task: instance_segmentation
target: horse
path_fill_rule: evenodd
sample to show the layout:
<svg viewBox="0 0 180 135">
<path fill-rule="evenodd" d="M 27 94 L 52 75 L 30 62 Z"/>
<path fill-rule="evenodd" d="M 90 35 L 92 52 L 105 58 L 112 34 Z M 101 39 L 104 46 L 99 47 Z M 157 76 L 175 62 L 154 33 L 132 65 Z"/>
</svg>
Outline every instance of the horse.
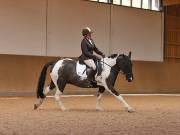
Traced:
<svg viewBox="0 0 180 135">
<path fill-rule="evenodd" d="M 79 87 L 88 88 L 99 88 L 98 91 L 97 95 L 96 108 L 97 111 L 101 111 L 104 109 L 100 106 L 100 102 L 103 94 L 105 90 L 112 94 L 114 96 L 120 101 L 121 101 L 128 112 L 133 112 L 134 110 L 117 91 L 114 87 L 115 82 L 119 72 L 121 72 L 125 77 L 128 82 L 131 82 L 133 79 L 132 65 L 131 58 L 131 53 L 130 51 L 128 55 L 122 54 L 112 54 L 106 57 L 102 58 L 99 62 L 101 66 L 101 68 L 100 72 L 96 72 L 95 76 L 95 80 L 97 83 L 97 85 L 91 85 L 90 81 L 87 78 L 88 73 L 88 67 L 84 65 L 79 63 L 79 60 L 67 58 L 55 61 L 51 61 L 45 64 L 41 72 L 38 83 L 37 89 L 37 93 L 38 103 L 34 104 L 34 109 L 37 109 L 43 102 L 48 92 L 56 88 L 56 91 L 54 96 L 59 106 L 62 111 L 66 110 L 63 103 L 61 99 L 61 94 L 62 96 L 66 84 L 72 84 Z M 45 88 L 44 88 L 47 71 L 48 67 L 52 67 L 50 69 L 50 73 L 51 79 L 50 84 Z M 79 64 L 79 66 L 84 66 L 84 72 L 80 75 L 79 75 L 77 70 Z M 80 72 L 81 70 L 82 72 L 83 68 L 80 68 Z M 85 73 L 84 73 L 86 70 L 87 72 Z M 98 65 L 97 68 L 98 70 Z"/>
</svg>

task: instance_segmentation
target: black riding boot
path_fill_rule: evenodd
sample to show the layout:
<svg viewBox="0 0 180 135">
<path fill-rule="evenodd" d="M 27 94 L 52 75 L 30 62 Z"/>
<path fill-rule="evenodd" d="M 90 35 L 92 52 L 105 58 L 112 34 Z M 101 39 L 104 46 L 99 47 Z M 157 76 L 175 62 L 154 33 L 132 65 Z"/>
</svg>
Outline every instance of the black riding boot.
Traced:
<svg viewBox="0 0 180 135">
<path fill-rule="evenodd" d="M 95 71 L 92 69 L 91 69 L 88 74 L 88 80 L 91 81 L 92 84 L 95 85 L 96 85 L 95 76 L 94 78 L 95 74 Z"/>
</svg>

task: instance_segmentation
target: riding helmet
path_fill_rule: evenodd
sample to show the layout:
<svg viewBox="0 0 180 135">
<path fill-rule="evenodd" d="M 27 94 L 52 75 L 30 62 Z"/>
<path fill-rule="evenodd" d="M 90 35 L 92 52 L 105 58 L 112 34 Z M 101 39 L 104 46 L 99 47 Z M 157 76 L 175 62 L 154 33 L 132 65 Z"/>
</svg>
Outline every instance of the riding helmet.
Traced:
<svg viewBox="0 0 180 135">
<path fill-rule="evenodd" d="M 82 35 L 84 36 L 90 33 L 93 33 L 91 29 L 88 27 L 84 28 L 82 31 Z"/>
</svg>

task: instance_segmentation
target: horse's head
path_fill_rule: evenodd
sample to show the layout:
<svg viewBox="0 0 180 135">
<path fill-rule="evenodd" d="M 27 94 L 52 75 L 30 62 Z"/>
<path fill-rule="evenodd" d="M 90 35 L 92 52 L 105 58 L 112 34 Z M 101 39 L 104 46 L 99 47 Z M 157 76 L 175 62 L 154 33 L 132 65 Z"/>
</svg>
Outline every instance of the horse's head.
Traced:
<svg viewBox="0 0 180 135">
<path fill-rule="evenodd" d="M 117 57 L 116 62 L 117 65 L 120 71 L 126 76 L 126 80 L 129 82 L 131 82 L 133 79 L 132 65 L 131 58 L 131 53 L 130 51 L 128 56 L 123 54 L 121 54 Z"/>
</svg>

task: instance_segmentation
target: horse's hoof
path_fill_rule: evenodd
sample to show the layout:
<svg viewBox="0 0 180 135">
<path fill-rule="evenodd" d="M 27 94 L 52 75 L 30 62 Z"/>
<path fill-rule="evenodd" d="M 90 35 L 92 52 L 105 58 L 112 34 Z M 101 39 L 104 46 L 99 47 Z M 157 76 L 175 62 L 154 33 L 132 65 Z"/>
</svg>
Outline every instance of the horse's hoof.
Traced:
<svg viewBox="0 0 180 135">
<path fill-rule="evenodd" d="M 132 113 L 136 111 L 132 108 L 129 108 L 128 111 L 130 113 Z"/>
<path fill-rule="evenodd" d="M 66 111 L 66 108 L 61 108 L 61 111 Z"/>
<path fill-rule="evenodd" d="M 35 111 L 38 107 L 35 103 L 34 105 L 34 109 Z"/>
<path fill-rule="evenodd" d="M 96 108 L 96 111 L 105 111 L 101 108 Z"/>
</svg>

